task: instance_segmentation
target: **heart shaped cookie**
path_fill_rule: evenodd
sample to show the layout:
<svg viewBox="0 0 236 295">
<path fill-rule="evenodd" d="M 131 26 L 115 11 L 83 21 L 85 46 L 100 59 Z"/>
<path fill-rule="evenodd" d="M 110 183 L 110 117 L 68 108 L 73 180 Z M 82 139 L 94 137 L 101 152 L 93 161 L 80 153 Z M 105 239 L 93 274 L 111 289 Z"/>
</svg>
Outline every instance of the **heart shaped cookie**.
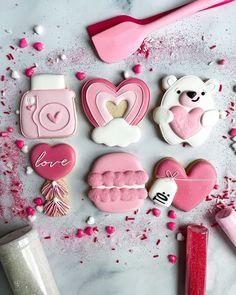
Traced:
<svg viewBox="0 0 236 295">
<path fill-rule="evenodd" d="M 137 125 L 142 119 L 146 113 L 149 105 L 150 97 L 149 89 L 147 85 L 142 80 L 135 78 L 131 78 L 126 80 L 122 82 L 117 86 L 107 80 L 100 78 L 95 78 L 97 79 L 92 79 L 85 83 L 82 89 L 82 102 L 85 113 L 87 117 L 91 123 L 94 127 L 104 126 L 105 125 L 114 118 L 107 108 L 107 101 L 112 102 L 115 106 L 119 105 L 122 101 L 126 101 L 128 105 L 123 117 L 129 124 L 133 125 Z"/>
<path fill-rule="evenodd" d="M 70 145 L 64 144 L 60 144 L 53 146 L 44 143 L 40 144 L 34 146 L 31 152 L 30 157 L 31 165 L 35 172 L 42 177 L 46 179 L 55 181 L 62 178 L 68 174 L 73 168 L 75 164 L 76 158 L 74 149 Z"/>
<path fill-rule="evenodd" d="M 185 170 L 182 165 L 172 158 L 165 158 L 157 163 L 155 170 L 155 177 L 158 179 L 165 179 L 169 177 L 172 181 L 174 180 L 177 185 L 177 190 L 175 193 L 173 201 L 173 205 L 177 208 L 183 211 L 190 211 L 202 202 L 205 198 L 211 191 L 216 183 L 217 179 L 217 174 L 215 169 L 213 165 L 207 161 L 202 159 L 197 160 L 191 163 Z M 161 192 L 156 193 L 164 197 L 168 196 L 169 184 L 167 180 L 165 189 L 161 186 Z"/>
</svg>

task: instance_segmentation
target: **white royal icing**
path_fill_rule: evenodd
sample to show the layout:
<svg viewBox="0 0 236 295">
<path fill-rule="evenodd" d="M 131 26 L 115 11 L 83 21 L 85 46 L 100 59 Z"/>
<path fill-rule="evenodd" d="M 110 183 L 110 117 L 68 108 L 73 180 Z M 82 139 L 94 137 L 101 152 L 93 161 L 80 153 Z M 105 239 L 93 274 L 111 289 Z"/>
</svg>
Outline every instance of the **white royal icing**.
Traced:
<svg viewBox="0 0 236 295">
<path fill-rule="evenodd" d="M 95 142 L 100 144 L 104 144 L 108 146 L 118 146 L 125 147 L 132 143 L 138 142 L 141 137 L 141 130 L 136 126 L 130 125 L 122 118 L 115 118 L 102 127 L 95 128 L 92 133 L 92 138 Z"/>
<path fill-rule="evenodd" d="M 174 179 L 175 178 L 171 178 L 167 177 L 165 178 L 160 178 L 155 180 L 149 191 L 149 196 L 153 201 L 154 203 L 167 207 L 169 207 L 171 204 L 177 191 L 177 185 Z"/>
</svg>

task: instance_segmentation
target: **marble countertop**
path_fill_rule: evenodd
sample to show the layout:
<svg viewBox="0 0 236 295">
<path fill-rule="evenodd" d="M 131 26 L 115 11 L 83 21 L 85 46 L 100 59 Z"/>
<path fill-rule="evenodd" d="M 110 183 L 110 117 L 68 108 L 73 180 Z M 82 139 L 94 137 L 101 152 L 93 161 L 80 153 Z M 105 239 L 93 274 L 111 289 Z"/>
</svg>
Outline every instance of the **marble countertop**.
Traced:
<svg viewBox="0 0 236 295">
<path fill-rule="evenodd" d="M 235 94 L 232 89 L 236 82 L 236 17 L 236 3 L 226 6 L 203 12 L 175 23 L 152 34 L 146 42 L 150 55 L 147 59 L 142 55 L 134 55 L 117 64 L 105 64 L 97 58 L 90 43 L 85 29 L 87 25 L 115 15 L 128 14 L 138 18 L 143 18 L 188 2 L 181 0 L 170 1 L 136 0 L 85 0 L 50 1 L 10 0 L 1 3 L 0 16 L 0 75 L 5 73 L 8 66 L 20 72 L 34 63 L 38 64 L 37 73 L 66 73 L 71 88 L 78 93 L 83 83 L 77 80 L 74 74 L 78 71 L 84 71 L 88 77 L 104 77 L 118 84 L 122 79 L 122 72 L 129 71 L 132 76 L 132 66 L 138 63 L 142 63 L 142 71 L 139 77 L 147 82 L 151 91 L 151 100 L 150 111 L 142 124 L 142 138 L 140 142 L 124 149 L 138 156 L 150 176 L 156 162 L 163 157 L 172 156 L 185 165 L 196 158 L 205 158 L 214 164 L 218 172 L 218 182 L 222 190 L 225 184 L 224 176 L 236 175 L 235 156 L 230 146 L 230 138 L 224 139 L 233 123 L 234 114 L 229 118 L 218 124 L 205 144 L 196 148 L 168 145 L 162 140 L 152 119 L 152 110 L 159 103 L 161 95 L 160 80 L 166 75 L 173 74 L 178 76 L 192 74 L 199 76 L 203 79 L 216 78 L 223 84 L 222 92 L 216 96 L 217 108 L 226 110 L 235 99 Z M 141 295 L 161 294 L 168 295 L 184 295 L 185 243 L 176 241 L 176 232 L 170 232 L 166 229 L 167 209 L 162 209 L 161 217 L 155 218 L 145 212 L 154 206 L 150 200 L 146 200 L 141 212 L 135 216 L 135 221 L 125 222 L 125 214 L 108 215 L 98 211 L 86 196 L 88 188 L 85 180 L 92 163 L 98 156 L 108 152 L 124 150 L 119 148 L 109 148 L 93 143 L 89 138 L 92 129 L 81 110 L 80 98 L 78 94 L 78 116 L 79 126 L 76 135 L 61 142 L 69 142 L 76 150 L 78 159 L 76 167 L 67 179 L 70 188 L 73 207 L 69 217 L 53 219 L 40 214 L 34 224 L 40 235 L 49 262 L 62 295 L 128 295 L 132 294 Z M 235 250 L 218 226 L 212 226 L 215 222 L 210 212 L 215 201 L 205 202 L 189 213 L 184 213 L 177 210 L 177 223 L 179 227 L 193 222 L 206 225 L 209 229 L 207 295 L 236 295 L 236 269 Z M 12 110 L 10 115 L 3 114 L 4 108 L 0 108 L 0 120 L 1 130 L 10 126 L 14 126 L 18 119 L 14 112 L 19 107 L 20 93 L 29 89 L 29 79 L 22 74 L 21 79 L 14 82 L 10 78 L 4 83 L 0 81 L 0 90 L 6 90 L 6 103 Z M 39 195 L 39 189 L 44 180 L 35 174 L 25 175 L 28 157 L 21 154 L 23 164 L 17 167 L 17 173 L 24 184 L 23 195 L 28 200 L 32 200 Z M 85 221 L 88 216 L 93 216 L 99 229 L 98 242 L 94 243 L 92 236 L 80 240 L 74 237 L 77 228 L 87 226 Z M 29 48 L 23 53 L 9 49 L 9 45 L 15 46 L 21 36 L 26 36 L 30 43 L 40 39 L 45 45 L 45 50 L 39 53 Z M 7 224 L 0 222 L 0 235 L 26 223 L 25 219 L 14 218 Z M 0 293 L 4 295 L 12 294 L 3 271 L 0 267 Z M 114 225 L 117 229 L 115 235 L 108 239 L 104 231 L 105 225 Z M 36 24 L 41 24 L 46 32 L 40 37 L 32 33 L 32 27 Z M 16 125 L 14 134 L 8 139 L 1 139 L 1 144 L 6 140 L 12 145 L 15 139 L 22 138 Z M 175 266 L 168 262 L 167 254 L 177 254 L 178 262 Z M 139 236 L 149 227 L 148 239 L 141 241 Z M 10 52 L 14 53 L 14 61 L 9 61 L 5 56 Z M 57 61 L 58 56 L 63 53 L 68 57 L 65 61 Z M 225 66 L 219 66 L 216 61 L 222 58 L 226 60 Z M 30 148 L 39 140 L 27 140 L 27 144 Z M 10 196 L 1 196 L 2 200 L 11 202 Z M 59 140 L 47 140 L 52 144 Z M 156 243 L 157 238 L 161 241 L 157 247 Z M 215 49 L 209 49 L 215 44 Z"/>
</svg>

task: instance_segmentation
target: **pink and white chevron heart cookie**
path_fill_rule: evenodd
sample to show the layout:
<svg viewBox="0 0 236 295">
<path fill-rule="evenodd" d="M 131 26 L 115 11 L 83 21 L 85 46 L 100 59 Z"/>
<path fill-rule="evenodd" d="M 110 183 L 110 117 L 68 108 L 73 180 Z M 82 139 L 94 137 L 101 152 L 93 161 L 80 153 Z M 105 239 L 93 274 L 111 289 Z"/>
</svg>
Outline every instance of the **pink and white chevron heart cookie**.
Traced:
<svg viewBox="0 0 236 295">
<path fill-rule="evenodd" d="M 97 143 L 104 144 L 108 146 L 118 146 L 125 147 L 140 140 L 141 135 L 141 130 L 137 125 L 144 117 L 148 109 L 150 98 L 149 88 L 142 80 L 135 78 L 128 79 L 122 82 L 117 86 L 107 80 L 98 78 L 87 81 L 82 89 L 82 104 L 86 115 L 91 124 L 95 127 L 92 133 L 92 139 Z"/>
</svg>

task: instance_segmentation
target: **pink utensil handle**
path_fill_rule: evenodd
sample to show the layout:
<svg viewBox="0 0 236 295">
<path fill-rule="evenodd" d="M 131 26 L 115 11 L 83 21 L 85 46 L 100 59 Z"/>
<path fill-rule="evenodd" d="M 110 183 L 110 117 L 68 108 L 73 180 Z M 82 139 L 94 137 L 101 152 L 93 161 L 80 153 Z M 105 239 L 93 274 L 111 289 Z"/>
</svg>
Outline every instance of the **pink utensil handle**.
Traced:
<svg viewBox="0 0 236 295">
<path fill-rule="evenodd" d="M 218 212 L 215 217 L 217 222 L 225 233 L 227 235 L 234 245 L 236 248 L 236 212 L 231 208 L 225 208 Z"/>
<path fill-rule="evenodd" d="M 206 227 L 198 225 L 189 225 L 187 228 L 187 242 L 186 265 L 186 295 L 205 295 L 206 278 L 207 260 L 207 252 L 208 230 Z"/>
<path fill-rule="evenodd" d="M 164 26 L 169 24 L 182 18 L 193 14 L 202 10 L 204 10 L 210 8 L 211 6 L 216 7 L 221 5 L 225 3 L 229 3 L 229 1 L 211 0 L 196 0 L 175 10 L 171 12 L 157 20 L 145 25 L 145 34 L 147 34 Z"/>
</svg>

